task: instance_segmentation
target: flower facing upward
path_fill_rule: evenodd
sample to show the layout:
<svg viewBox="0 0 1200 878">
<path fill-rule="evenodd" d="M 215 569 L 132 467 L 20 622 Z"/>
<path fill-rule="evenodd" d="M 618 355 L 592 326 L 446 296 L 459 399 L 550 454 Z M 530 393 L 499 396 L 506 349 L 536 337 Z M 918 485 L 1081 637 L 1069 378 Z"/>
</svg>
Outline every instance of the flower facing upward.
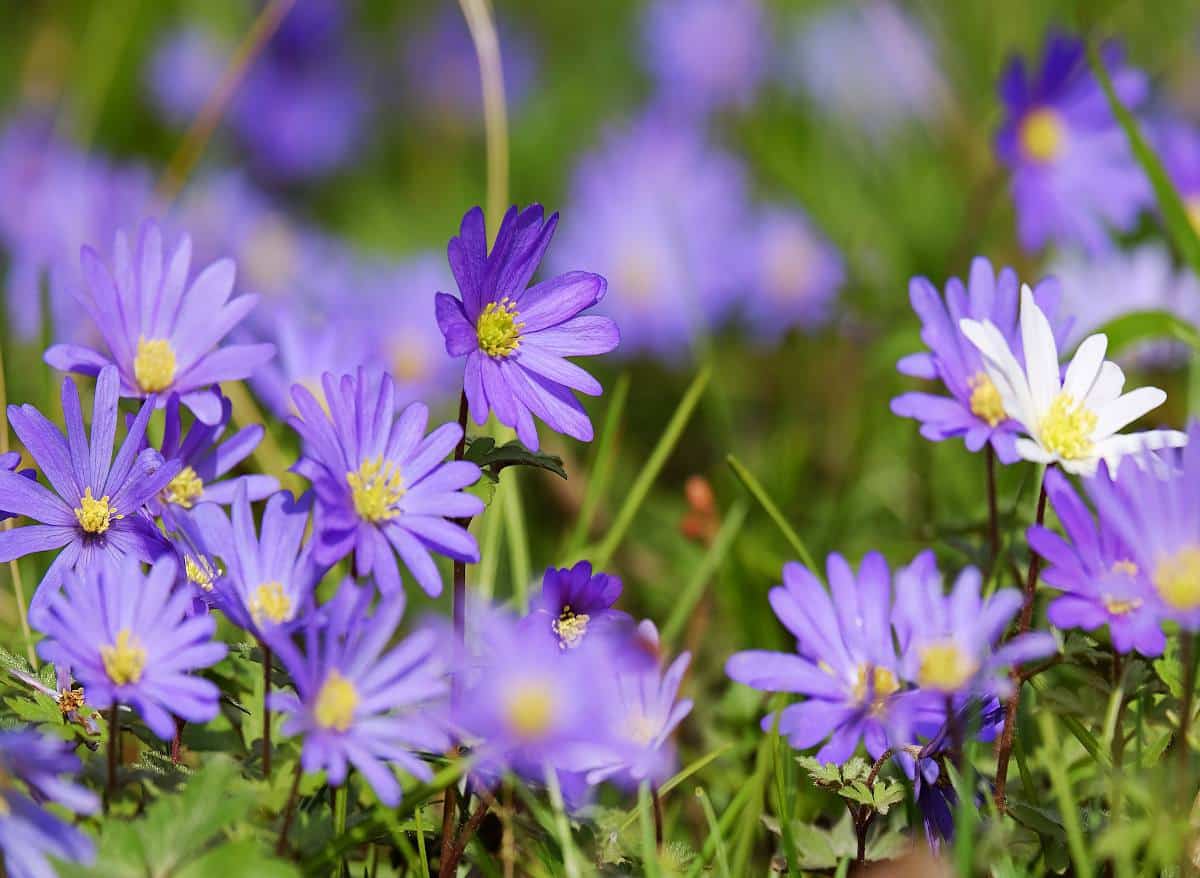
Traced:
<svg viewBox="0 0 1200 878">
<path fill-rule="evenodd" d="M 330 785 L 339 786 L 346 780 L 348 764 L 361 772 L 384 805 L 397 806 L 402 794 L 389 762 L 421 780 L 431 780 L 432 772 L 414 751 L 442 752 L 449 746 L 443 702 L 449 688 L 443 663 L 438 656 L 432 631 L 415 633 L 391 645 L 403 611 L 403 595 L 385 596 L 373 612 L 368 612 L 375 590 L 346 580 L 333 598 L 305 628 L 303 652 L 290 639 L 278 638 L 272 643 L 296 686 L 296 693 L 272 692 L 269 706 L 285 715 L 284 734 L 304 736 L 301 764 L 306 772 L 327 771 Z"/>
<path fill-rule="evenodd" d="M 1082 341 L 1061 379 L 1058 350 L 1049 321 L 1027 286 L 1023 287 L 1020 317 L 1024 367 L 1018 360 L 1003 332 L 989 320 L 960 319 L 959 327 L 981 354 L 986 373 L 998 394 L 1007 415 L 1017 422 L 1025 435 L 1015 440 L 1016 453 L 1024 459 L 1045 464 L 1057 463 L 1070 473 L 1093 474 L 1100 459 L 1112 462 L 1129 453 L 1184 444 L 1186 437 L 1178 431 L 1160 430 L 1118 435 L 1118 431 L 1164 402 L 1167 395 L 1159 388 L 1145 387 L 1123 394 L 1124 374 L 1116 364 L 1104 359 L 1108 338 L 1099 333 Z"/>
<path fill-rule="evenodd" d="M 463 387 L 475 422 L 482 425 L 492 411 L 503 425 L 515 429 L 522 443 L 535 451 L 539 445 L 533 415 L 555 430 L 585 442 L 593 437 L 591 422 L 571 390 L 598 396 L 603 388 L 590 374 L 564 358 L 607 353 L 617 346 L 620 334 L 610 318 L 580 314 L 603 299 L 608 284 L 600 275 L 574 270 L 528 287 L 557 226 L 557 213 L 545 221 L 539 204 L 518 212 L 514 206 L 505 216 L 489 254 L 482 210 L 474 208 L 464 216 L 459 235 L 451 239 L 447 251 L 462 299 L 439 292 L 436 297 L 436 315 L 450 356 L 467 357 Z"/>
<path fill-rule="evenodd" d="M 122 396 L 143 397 L 160 394 L 159 405 L 164 404 L 168 393 L 179 393 L 183 402 L 205 423 L 216 423 L 222 414 L 219 399 L 206 388 L 217 382 L 244 379 L 274 355 L 272 344 L 218 346 L 225 335 L 240 323 L 257 301 L 256 296 L 240 296 L 230 301 L 236 271 L 231 260 L 221 260 L 209 266 L 188 284 L 192 242 L 185 236 L 171 253 L 164 252 L 163 235 L 157 223 L 148 220 L 141 228 L 136 253 L 131 251 L 125 232 L 117 232 L 112 270 L 105 266 L 96 252 L 85 246 L 81 256 L 87 291 L 79 295 L 80 304 L 92 318 L 107 347 L 107 355 L 69 343 L 52 346 L 45 354 L 46 363 L 63 370 L 93 375 L 110 362 L 120 371 Z"/>
<path fill-rule="evenodd" d="M 604 573 L 593 574 L 591 563 L 582 560 L 571 568 L 548 568 L 544 573 L 542 590 L 532 602 L 529 613 L 521 623 L 531 628 L 535 635 L 551 638 L 563 650 L 573 649 L 579 646 L 586 637 L 609 631 L 615 626 L 630 622 L 628 614 L 611 608 L 621 594 L 622 584 L 619 577 Z"/>
<path fill-rule="evenodd" d="M 396 418 L 394 384 L 388 374 L 370 373 L 360 367 L 356 376 L 324 374 L 322 383 L 327 410 L 304 386 L 294 386 L 293 397 L 299 416 L 288 420 L 303 440 L 303 454 L 294 469 L 312 482 L 316 500 L 313 559 L 327 568 L 353 551 L 359 575 L 372 574 L 381 591 L 389 595 L 399 592 L 402 583 L 395 555 L 399 555 L 418 583 L 432 597 L 441 593 L 442 580 L 429 551 L 435 551 L 461 561 L 478 561 L 476 539 L 452 519 L 473 517 L 483 511 L 483 501 L 461 490 L 477 481 L 481 473 L 475 463 L 445 460 L 463 434 L 457 424 L 443 424 L 425 438 L 428 410 L 424 404 L 412 403 Z"/>
<path fill-rule="evenodd" d="M 910 281 L 910 300 L 922 323 L 921 339 L 930 350 L 906 356 L 897 365 L 901 373 L 926 380 L 940 381 L 950 393 L 949 397 L 921 392 L 908 392 L 892 400 L 893 413 L 922 421 L 921 435 L 934 442 L 960 436 L 973 453 L 990 443 L 1000 461 L 1007 464 L 1019 460 L 1015 442 L 1019 426 L 1005 409 L 1002 398 L 984 366 L 983 358 L 958 325 L 962 318 L 991 321 L 1018 358 L 1023 348 L 1018 321 L 1019 298 L 1017 274 L 1005 267 L 997 277 L 988 259 L 974 258 L 966 286 L 957 277 L 947 281 L 944 300 L 928 280 L 920 276 Z M 1055 314 L 1059 297 L 1056 283 L 1048 280 L 1039 284 L 1032 297 L 1045 314 Z M 1062 320 L 1051 324 L 1056 340 L 1061 341 L 1069 327 Z"/>
<path fill-rule="evenodd" d="M 192 594 L 186 589 L 173 589 L 177 570 L 175 558 L 167 556 L 157 561 L 146 575 L 135 557 L 114 561 L 107 559 L 87 570 L 66 575 L 64 590 L 53 597 L 37 626 L 47 637 L 38 644 L 38 651 L 46 660 L 70 667 L 86 691 L 88 704 L 103 709 L 117 702 L 134 707 L 155 734 L 167 741 L 176 733 L 175 716 L 194 723 L 205 723 L 217 716 L 219 691 L 212 682 L 189 673 L 213 665 L 225 656 L 226 646 L 212 639 L 216 626 L 211 615 L 191 615 Z"/>
<path fill-rule="evenodd" d="M 139 450 L 154 403 L 148 400 L 132 422 L 115 459 L 112 453 L 118 417 L 118 374 L 113 366 L 103 368 L 96 385 L 90 441 L 85 431 L 79 397 L 72 378 L 63 383 L 62 404 L 66 425 L 66 437 L 33 406 L 9 406 L 9 418 L 13 429 L 51 485 L 53 491 L 16 473 L 0 469 L 0 508 L 43 522 L 0 532 L 0 556 L 5 562 L 34 552 L 62 549 L 47 571 L 30 607 L 35 615 L 58 583 L 62 572 L 75 566 L 86 567 L 102 556 L 116 557 L 127 554 L 149 562 L 168 549 L 166 542 L 142 509 L 146 502 L 165 488 L 179 471 L 179 462 L 164 462 L 157 450 Z"/>
<path fill-rule="evenodd" d="M 1160 626 L 1165 610 L 1144 570 L 1133 560 L 1134 554 L 1106 517 L 1097 522 L 1064 475 L 1050 470 L 1045 477 L 1047 495 L 1065 531 L 1066 539 L 1046 527 L 1032 527 L 1028 533 L 1029 546 L 1050 563 L 1042 575 L 1045 582 L 1064 592 L 1046 609 L 1050 622 L 1060 629 L 1079 627 L 1089 631 L 1108 625 L 1114 648 L 1122 654 L 1134 649 L 1146 656 L 1160 656 L 1165 646 L 1165 637 Z M 1083 484 L 1090 494 L 1099 488 L 1110 494 L 1108 472 L 1103 469 Z"/>
<path fill-rule="evenodd" d="M 44 878 L 57 874 L 46 857 L 90 864 L 95 854 L 92 840 L 79 829 L 42 807 L 45 803 L 54 803 L 76 814 L 92 814 L 100 805 L 93 792 L 63 778 L 79 772 L 80 762 L 66 743 L 30 730 L 7 730 L 0 733 L 0 850 L 3 854 L 3 868 L 8 878 Z"/>
<path fill-rule="evenodd" d="M 806 694 L 806 701 L 785 708 L 779 718 L 779 731 L 797 749 L 807 749 L 829 738 L 816 757 L 824 762 L 843 762 L 853 753 L 859 741 L 865 739 L 868 752 L 877 759 L 896 737 L 898 699 L 894 697 L 900 689 L 899 665 L 891 634 L 892 578 L 885 560 L 878 552 L 866 555 L 856 576 L 842 555 L 831 554 L 826 564 L 832 597 L 810 571 L 794 561 L 783 567 L 783 585 L 772 589 L 768 597 L 779 621 L 797 638 L 797 654 L 754 650 L 733 654 L 725 668 L 732 679 L 760 690 Z M 776 721 L 773 714 L 763 718 L 763 728 L 770 731 Z"/>
<path fill-rule="evenodd" d="M 1031 76 L 1022 59 L 1014 59 L 1003 74 L 999 89 L 1008 114 L 997 137 L 996 152 L 1012 173 L 1011 185 L 1017 209 L 1019 237 L 1026 249 L 1036 249 L 1051 241 L 1080 244 L 1094 253 L 1111 248 L 1106 225 L 1128 232 L 1151 197 L 1148 182 L 1132 155 L 1125 136 L 1111 112 L 1104 91 L 1090 70 L 1083 42 L 1057 33 L 1049 38 L 1041 70 Z M 1110 45 L 1100 52 L 1120 101 L 1133 111 L 1149 92 L 1145 75 L 1122 64 L 1119 49 Z"/>
</svg>

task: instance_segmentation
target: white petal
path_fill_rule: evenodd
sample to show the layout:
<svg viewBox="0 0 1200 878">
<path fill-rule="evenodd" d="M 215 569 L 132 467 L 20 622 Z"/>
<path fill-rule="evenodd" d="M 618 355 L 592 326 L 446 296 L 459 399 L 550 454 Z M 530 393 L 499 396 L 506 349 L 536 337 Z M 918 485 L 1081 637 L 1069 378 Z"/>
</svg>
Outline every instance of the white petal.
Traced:
<svg viewBox="0 0 1200 878">
<path fill-rule="evenodd" d="M 1118 365 L 1111 361 L 1105 361 L 1100 369 L 1100 373 L 1090 392 L 1083 401 L 1089 409 L 1096 411 L 1102 408 L 1119 397 L 1123 388 L 1125 381 L 1124 373 Z"/>
<path fill-rule="evenodd" d="M 1119 431 L 1148 412 L 1160 406 L 1166 399 L 1166 393 L 1159 388 L 1151 387 L 1141 387 L 1121 396 L 1096 411 L 1098 420 L 1092 435 L 1093 440 L 1101 440 Z"/>
<path fill-rule="evenodd" d="M 1090 477 L 1094 475 L 1098 467 L 1100 457 L 1096 456 L 1092 456 L 1067 460 L 1060 461 L 1061 468 L 1068 473 L 1085 477 Z"/>
<path fill-rule="evenodd" d="M 1173 430 L 1153 430 L 1135 433 L 1113 435 L 1096 443 L 1094 452 L 1106 461 L 1111 471 L 1115 471 L 1115 467 L 1121 458 L 1128 455 L 1139 455 L 1147 451 L 1153 451 L 1173 447 L 1181 447 L 1187 444 L 1187 434 Z"/>
<path fill-rule="evenodd" d="M 1040 444 L 1033 440 L 1025 437 L 1018 437 L 1015 441 L 1015 447 L 1018 454 L 1022 459 L 1036 463 L 1049 464 L 1058 460 L 1057 456 L 1043 448 Z"/>
<path fill-rule="evenodd" d="M 1027 284 L 1022 287 L 1020 319 L 1027 378 L 1031 394 L 1034 413 L 1039 417 L 1045 413 L 1061 389 L 1057 348 L 1049 322 L 1034 300 L 1032 292 Z"/>
<path fill-rule="evenodd" d="M 980 351 L 988 374 L 1000 395 L 1007 414 L 1031 430 L 1031 425 L 1037 418 L 1032 408 L 1028 382 L 1024 372 L 999 329 L 989 321 L 982 322 L 964 319 L 960 323 L 960 329 L 972 344 Z"/>
<path fill-rule="evenodd" d="M 1103 366 L 1107 343 L 1105 334 L 1097 334 L 1088 337 L 1081 343 L 1068 366 L 1062 389 L 1078 402 L 1085 399 L 1098 379 Z"/>
</svg>

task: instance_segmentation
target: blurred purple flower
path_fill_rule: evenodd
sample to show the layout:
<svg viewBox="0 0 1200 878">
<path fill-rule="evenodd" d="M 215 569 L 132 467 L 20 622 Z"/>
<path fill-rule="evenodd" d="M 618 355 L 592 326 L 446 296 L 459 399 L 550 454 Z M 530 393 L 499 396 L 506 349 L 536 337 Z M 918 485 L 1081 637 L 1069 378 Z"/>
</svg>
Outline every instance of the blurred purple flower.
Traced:
<svg viewBox="0 0 1200 878">
<path fill-rule="evenodd" d="M 169 33 L 155 49 L 151 56 L 146 78 L 146 86 L 155 109 L 174 125 L 182 127 L 193 121 L 218 84 L 229 61 L 229 53 L 225 47 L 202 27 L 186 26 Z"/>
<path fill-rule="evenodd" d="M 571 568 L 549 568 L 545 571 L 541 592 L 532 600 L 528 614 L 521 623 L 536 636 L 550 639 L 564 650 L 577 648 L 586 638 L 606 635 L 616 627 L 631 624 L 631 616 L 612 607 L 623 591 L 620 577 L 600 572 L 593 574 L 591 562 L 581 561 Z"/>
<path fill-rule="evenodd" d="M 1026 249 L 1035 250 L 1052 241 L 1059 244 L 1079 244 L 1095 255 L 1111 248 L 1108 227 L 1128 232 L 1152 196 L 1147 179 L 1133 157 L 1124 134 L 1112 114 L 1102 88 L 1090 70 L 1083 41 L 1061 34 L 1053 34 L 1048 40 L 1040 70 L 1030 73 L 1023 58 L 1013 58 L 1001 78 L 1000 89 L 1007 115 L 995 143 L 1000 160 L 1012 171 L 1012 190 L 1017 209 L 1019 238 Z M 1124 65 L 1119 47 L 1108 45 L 1101 52 L 1118 97 L 1128 110 L 1135 111 L 1148 94 L 1148 83 L 1144 73 Z"/>
<path fill-rule="evenodd" d="M 1193 227 L 1200 230 L 1200 127 L 1185 121 L 1173 118 L 1156 125 L 1152 132 L 1162 161 L 1170 179 L 1184 203 Z"/>
<path fill-rule="evenodd" d="M 519 212 L 515 206 L 506 213 L 489 254 L 483 212 L 476 206 L 463 217 L 459 235 L 451 239 L 447 250 L 462 300 L 440 291 L 435 300 L 437 320 L 445 339 L 446 352 L 454 357 L 466 357 L 464 390 L 473 420 L 482 426 L 492 412 L 502 424 L 515 429 L 522 443 L 534 451 L 539 447 L 534 415 L 556 431 L 587 442 L 594 436 L 590 419 L 571 391 L 596 396 L 603 391 L 597 379 L 565 358 L 610 353 L 621 339 L 616 324 L 606 317 L 581 314 L 604 298 L 608 282 L 600 275 L 575 269 L 528 287 L 557 227 L 558 213 L 545 220 L 540 204 Z"/>
</svg>

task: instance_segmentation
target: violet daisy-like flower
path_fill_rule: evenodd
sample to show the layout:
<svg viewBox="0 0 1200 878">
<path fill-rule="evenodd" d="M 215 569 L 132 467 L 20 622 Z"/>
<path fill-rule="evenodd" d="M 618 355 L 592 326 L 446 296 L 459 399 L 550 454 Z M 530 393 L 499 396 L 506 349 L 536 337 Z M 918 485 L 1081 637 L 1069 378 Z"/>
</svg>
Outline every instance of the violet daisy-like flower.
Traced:
<svg viewBox="0 0 1200 878">
<path fill-rule="evenodd" d="M 532 600 L 528 614 L 521 622 L 539 636 L 551 638 L 563 650 L 576 648 L 589 636 L 607 633 L 615 627 L 632 622 L 628 614 L 611 608 L 622 592 L 622 583 L 619 577 L 605 573 L 593 573 L 591 562 L 581 561 L 571 568 L 549 568 L 545 571 L 541 593 Z"/>
<path fill-rule="evenodd" d="M 215 504 L 205 504 L 194 509 L 193 517 L 203 536 L 205 557 L 192 561 L 187 570 L 188 578 L 197 581 L 192 565 L 206 564 L 221 574 L 210 579 L 212 601 L 237 625 L 262 641 L 279 631 L 290 631 L 302 621 L 302 612 L 308 608 L 314 587 L 322 571 L 311 560 L 311 543 L 302 545 L 312 505 L 312 495 L 306 494 L 297 500 L 287 491 L 276 492 L 266 503 L 260 528 L 256 528 L 247 487 L 239 485 L 232 504 L 232 522 Z"/>
<path fill-rule="evenodd" d="M 321 607 L 320 617 L 305 628 L 303 652 L 287 638 L 277 638 L 273 645 L 296 686 L 296 693 L 272 692 L 268 706 L 285 715 L 284 735 L 304 735 L 301 763 L 306 772 L 326 771 L 329 784 L 339 787 L 346 779 L 349 764 L 362 773 L 383 805 L 395 807 L 402 795 L 391 764 L 424 781 L 432 778 L 430 766 L 419 758 L 416 751 L 441 752 L 449 746 L 444 705 L 449 686 L 444 663 L 439 656 L 433 631 L 421 631 L 391 645 L 403 612 L 403 595 L 385 596 L 373 612 L 368 612 L 375 590 L 346 580 L 330 602 Z"/>
<path fill-rule="evenodd" d="M 1030 547 L 1050 563 L 1041 576 L 1047 583 L 1064 593 L 1047 607 L 1048 620 L 1059 629 L 1080 628 L 1091 631 L 1108 625 L 1113 646 L 1118 652 L 1126 653 L 1133 649 L 1146 656 L 1160 656 L 1166 644 L 1161 627 L 1165 609 L 1144 571 L 1133 561 L 1134 556 L 1107 518 L 1096 521 L 1064 475 L 1051 469 L 1045 475 L 1045 490 L 1066 535 L 1066 539 L 1048 528 L 1035 526 L 1028 530 Z M 1110 479 L 1106 469 L 1084 482 L 1085 489 L 1090 493 Z"/>
<path fill-rule="evenodd" d="M 1092 475 L 1101 459 L 1112 464 L 1124 454 L 1182 445 L 1187 439 L 1180 431 L 1156 430 L 1125 434 L 1117 432 L 1166 401 L 1165 391 L 1147 386 L 1123 394 L 1125 375 L 1115 363 L 1105 360 L 1108 339 L 1103 333 L 1090 336 L 1079 345 L 1063 375 L 1059 362 L 1058 348 L 1049 320 L 1037 304 L 1028 286 L 1023 286 L 1020 316 L 1023 364 L 1018 359 L 1003 332 L 989 320 L 960 319 L 959 328 L 982 355 L 985 370 L 998 395 L 1004 412 L 1019 424 L 1021 435 L 1014 442 L 1019 457 L 1041 464 L 1058 464 L 1069 473 Z"/>
<path fill-rule="evenodd" d="M 255 295 L 231 298 L 236 270 L 231 260 L 219 260 L 188 283 L 192 244 L 186 235 L 170 253 L 165 252 L 162 231 L 155 221 L 146 221 L 141 228 L 136 252 L 131 252 L 125 232 L 117 232 L 112 271 L 89 246 L 81 254 L 87 291 L 77 297 L 105 340 L 107 354 L 72 344 L 53 345 L 45 354 L 46 363 L 63 370 L 92 375 L 111 363 L 120 370 L 122 395 L 143 398 L 156 395 L 161 406 L 169 393 L 179 393 L 184 404 L 206 423 L 216 423 L 222 414 L 219 399 L 207 389 L 214 383 L 244 379 L 273 356 L 274 348 L 271 344 L 229 345 L 218 347 L 221 341 L 247 314 L 257 301 Z"/>
<path fill-rule="evenodd" d="M 66 742 L 45 736 L 28 729 L 0 731 L 0 848 L 4 873 L 11 878 L 47 878 L 56 874 L 47 857 L 89 865 L 94 860 L 95 850 L 91 839 L 78 828 L 43 806 L 51 802 L 77 814 L 93 814 L 101 804 L 95 794 L 63 776 L 78 774 L 80 762 Z"/>
<path fill-rule="evenodd" d="M 528 287 L 557 227 L 557 213 L 546 220 L 540 205 L 533 205 L 520 212 L 513 206 L 505 216 L 489 253 L 483 213 L 477 206 L 464 215 L 459 235 L 449 241 L 448 256 L 462 299 L 439 292 L 436 297 L 436 317 L 445 339 L 446 351 L 453 357 L 466 357 L 464 389 L 473 419 L 482 426 L 492 411 L 501 423 L 515 429 L 522 443 L 532 450 L 539 448 L 534 415 L 558 432 L 589 442 L 593 435 L 591 422 L 571 390 L 598 396 L 603 388 L 591 375 L 565 357 L 604 354 L 616 348 L 620 337 L 616 324 L 607 317 L 581 314 L 604 298 L 608 282 L 598 274 L 574 270 Z"/>
<path fill-rule="evenodd" d="M 149 562 L 167 550 L 167 543 L 143 509 L 148 500 L 163 490 L 179 470 L 179 462 L 165 462 L 155 449 L 140 450 L 154 403 L 148 399 L 134 419 L 114 459 L 113 449 L 118 417 L 118 373 L 111 365 L 101 371 L 96 384 L 90 440 L 85 430 L 79 396 L 72 378 L 64 379 L 62 397 L 66 436 L 32 405 L 9 406 L 9 423 L 54 490 L 14 472 L 0 470 L 0 508 L 41 522 L 0 532 L 0 560 L 9 561 L 37 551 L 61 550 L 44 577 L 30 607 L 35 614 L 68 568 L 90 566 L 98 557 L 128 555 Z"/>
<path fill-rule="evenodd" d="M 726 663 L 726 673 L 734 680 L 764 691 L 803 693 L 808 699 L 785 708 L 779 718 L 779 731 L 798 749 L 807 749 L 829 739 L 816 756 L 823 762 L 844 762 L 862 739 L 873 758 L 882 754 L 897 735 L 900 701 L 896 696 L 901 687 L 899 663 L 891 635 L 892 577 L 884 557 L 875 551 L 864 557 L 857 576 L 840 554 L 830 554 L 826 565 L 831 592 L 804 566 L 792 561 L 783 567 L 783 585 L 772 589 L 768 597 L 778 619 L 797 639 L 797 654 L 755 650 L 736 653 Z M 763 729 L 770 730 L 775 722 L 774 714 L 762 718 Z"/>
<path fill-rule="evenodd" d="M 89 705 L 103 709 L 117 703 L 132 706 L 154 733 L 166 741 L 176 733 L 175 716 L 194 723 L 205 723 L 217 716 L 219 692 L 215 684 L 190 672 L 209 667 L 225 656 L 225 645 L 213 639 L 216 623 L 209 614 L 192 615 L 192 593 L 174 588 L 177 570 L 174 556 L 165 556 L 144 573 L 137 558 L 127 557 L 119 561 L 105 560 L 86 571 L 67 573 L 63 590 L 53 597 L 36 626 L 47 637 L 38 644 L 38 653 L 49 662 L 69 666 L 86 691 Z"/>
<path fill-rule="evenodd" d="M 1023 59 L 1014 59 L 1001 77 L 1000 92 L 1008 114 L 997 138 L 996 150 L 1001 161 L 1010 168 L 1021 243 L 1028 249 L 1040 248 L 1049 241 L 1079 244 L 1095 254 L 1111 247 L 1107 227 L 1128 232 L 1151 197 L 1148 181 L 1132 155 L 1126 138 L 1109 107 L 1107 98 L 1090 69 L 1083 41 L 1056 33 L 1048 39 L 1041 68 L 1036 72 L 1028 71 Z M 1148 96 L 1146 75 L 1123 64 L 1120 49 L 1110 44 L 1100 51 L 1119 100 L 1132 111 Z"/>
<path fill-rule="evenodd" d="M 1001 646 L 995 646 L 1022 605 L 1022 594 L 1016 589 L 1000 589 L 985 599 L 981 597 L 982 578 L 977 568 L 967 567 L 959 574 L 949 595 L 943 593 L 943 580 L 931 550 L 923 551 L 896 581 L 893 625 L 900 651 L 899 676 L 919 687 L 913 700 L 933 710 L 943 709 L 948 698 L 956 700 L 969 695 L 996 696 L 1007 694 L 1009 683 L 1006 674 L 1012 666 L 1051 655 L 1058 650 L 1053 636 L 1045 632 L 1027 632 L 1011 638 Z"/>
<path fill-rule="evenodd" d="M 1003 401 L 984 364 L 983 357 L 958 326 L 963 318 L 991 321 L 1017 356 L 1021 356 L 1022 342 L 1018 319 L 1019 303 L 1018 278 L 1011 268 L 1003 268 L 997 277 L 989 260 L 979 257 L 973 259 L 966 286 L 956 276 L 947 280 L 944 299 L 926 277 L 914 277 L 909 284 L 912 307 L 922 321 L 921 339 L 930 350 L 906 356 L 897 364 L 898 371 L 909 376 L 942 383 L 950 395 L 945 396 L 923 392 L 908 392 L 891 400 L 892 413 L 921 421 L 921 435 L 934 442 L 961 436 L 970 451 L 977 452 L 990 443 L 1001 463 L 1010 464 L 1020 459 L 1014 442 L 1021 426 L 1005 411 Z M 1052 315 L 1058 310 L 1059 290 L 1056 281 L 1046 280 L 1039 283 L 1032 297 L 1045 314 Z M 1050 329 L 1060 344 L 1070 326 L 1067 321 L 1053 321 Z"/>
<path fill-rule="evenodd" d="M 442 580 L 430 552 L 434 551 L 465 563 L 478 561 L 478 547 L 474 537 L 452 519 L 473 517 L 485 509 L 481 499 L 462 491 L 481 477 L 477 465 L 464 461 L 445 461 L 463 434 L 458 424 L 443 424 L 425 437 L 429 409 L 422 403 L 412 403 L 396 418 L 394 382 L 390 375 L 359 369 L 356 376 L 323 375 L 324 407 L 306 387 L 293 387 L 293 400 L 300 415 L 288 421 L 304 440 L 303 454 L 294 469 L 312 482 L 316 499 L 313 558 L 327 568 L 353 551 L 359 575 L 372 574 L 381 591 L 391 596 L 402 587 L 397 553 L 420 586 L 432 597 L 441 593 Z"/>
<path fill-rule="evenodd" d="M 1121 460 L 1111 480 L 1098 477 L 1087 482 L 1088 492 L 1095 506 L 1102 527 L 1111 528 L 1131 553 L 1132 566 L 1150 582 L 1168 616 L 1190 631 L 1200 630 L 1200 503 L 1195 502 L 1200 479 L 1200 422 L 1193 421 L 1189 426 L 1186 446 L 1182 452 L 1163 452 L 1161 458 L 1150 455 Z"/>
</svg>

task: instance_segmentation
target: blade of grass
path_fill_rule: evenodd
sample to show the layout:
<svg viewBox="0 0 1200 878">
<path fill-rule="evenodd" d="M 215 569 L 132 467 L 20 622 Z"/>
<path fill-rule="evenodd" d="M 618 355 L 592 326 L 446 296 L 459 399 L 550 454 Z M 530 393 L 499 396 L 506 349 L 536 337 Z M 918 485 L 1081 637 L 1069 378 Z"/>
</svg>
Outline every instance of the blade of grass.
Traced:
<svg viewBox="0 0 1200 878">
<path fill-rule="evenodd" d="M 639 803 L 638 812 L 640 816 L 639 822 L 643 872 L 649 878 L 658 878 L 660 874 L 660 867 L 653 820 L 651 816 L 651 796 L 648 782 L 644 782 L 639 786 L 638 799 Z"/>
<path fill-rule="evenodd" d="M 771 731 L 772 747 L 772 754 L 778 802 L 778 814 L 784 852 L 787 859 L 787 869 L 794 870 L 798 869 L 799 858 L 791 823 L 792 818 L 791 799 L 788 793 L 789 784 L 785 775 L 792 764 L 790 752 L 784 753 L 779 732 L 779 725 L 785 698 L 775 697 L 776 709 Z"/>
<path fill-rule="evenodd" d="M 763 508 L 774 522 L 801 560 L 819 578 L 821 572 L 814 562 L 813 557 L 800 537 L 785 519 L 778 507 L 757 479 L 732 453 L 726 456 L 727 463 L 742 484 Z"/>
<path fill-rule="evenodd" d="M 696 376 L 686 391 L 649 457 L 634 481 L 608 532 L 594 553 L 593 564 L 598 570 L 605 567 L 624 537 L 663 466 L 677 444 L 711 377 L 711 370 L 705 367 Z"/>
<path fill-rule="evenodd" d="M 609 397 L 605 419 L 595 445 L 584 495 L 576 520 L 574 529 L 563 552 L 565 560 L 570 559 L 585 545 L 597 510 L 609 484 L 615 459 L 615 440 L 628 395 L 631 380 L 629 372 L 624 372 L 618 379 Z"/>
<path fill-rule="evenodd" d="M 754 772 L 747 786 L 751 791 L 750 797 L 742 814 L 732 866 L 733 875 L 749 875 L 749 863 L 753 848 L 753 844 L 759 829 L 763 808 L 767 777 L 772 762 L 769 737 L 764 736 L 758 748 Z"/>
<path fill-rule="evenodd" d="M 677 596 L 676 603 L 661 631 L 661 642 L 666 653 L 681 632 L 689 617 L 702 596 L 707 583 L 711 580 L 729 552 L 745 520 L 747 508 L 743 501 L 739 500 L 734 503 L 712 543 Z"/>
<path fill-rule="evenodd" d="M 699 801 L 709 829 L 709 839 L 715 840 L 715 850 L 719 878 L 730 878 L 730 874 L 727 852 L 712 804 L 702 786 L 695 789 L 695 795 Z"/>
<path fill-rule="evenodd" d="M 1094 873 L 1079 817 L 1079 805 L 1074 799 L 1065 761 L 1060 752 L 1053 714 L 1042 710 L 1037 717 L 1041 729 L 1043 741 L 1044 766 L 1059 806 L 1061 820 L 1067 836 L 1068 847 L 1077 875 L 1086 878 Z"/>
<path fill-rule="evenodd" d="M 422 823 L 422 809 L 419 805 L 414 812 L 414 816 L 417 848 L 419 859 L 420 874 L 421 878 L 430 878 L 425 841 L 424 830 Z"/>
<path fill-rule="evenodd" d="M 520 491 L 520 486 L 515 472 L 509 476 L 511 483 L 501 497 L 510 566 L 514 598 L 518 612 L 524 614 L 527 608 L 527 596 L 531 575 L 531 566 L 522 497 Z"/>
<path fill-rule="evenodd" d="M 563 855 L 563 866 L 567 878 L 579 878 L 580 874 L 574 842 L 570 832 L 563 799 L 556 772 L 551 768 L 547 767 L 545 772 L 546 786 L 554 812 L 554 824 Z"/>
<path fill-rule="evenodd" d="M 728 831 L 749 800 L 752 791 L 749 785 L 743 784 L 722 815 L 718 824 L 717 832 L 706 840 L 699 855 L 694 860 L 685 878 L 697 878 L 714 855 L 717 847 L 724 845 L 724 836 Z"/>
<path fill-rule="evenodd" d="M 1078 719 L 1070 716 L 1061 715 L 1057 718 L 1100 765 L 1105 768 L 1111 768 L 1111 755 L 1100 743 L 1092 733 L 1086 729 Z M 1042 677 L 1034 677 L 1029 682 L 1037 692 L 1041 693 L 1045 691 L 1046 683 Z"/>
<path fill-rule="evenodd" d="M 21 573 L 18 560 L 14 559 L 9 562 L 9 566 L 17 612 L 28 659 L 31 667 L 36 671 L 39 666 L 28 618 L 28 612 Z M 9 425 L 7 411 L 7 385 L 3 353 L 0 349 L 0 453 L 7 453 L 9 449 Z M 11 528 L 16 519 L 8 518 L 0 527 L 6 530 Z"/>
</svg>

